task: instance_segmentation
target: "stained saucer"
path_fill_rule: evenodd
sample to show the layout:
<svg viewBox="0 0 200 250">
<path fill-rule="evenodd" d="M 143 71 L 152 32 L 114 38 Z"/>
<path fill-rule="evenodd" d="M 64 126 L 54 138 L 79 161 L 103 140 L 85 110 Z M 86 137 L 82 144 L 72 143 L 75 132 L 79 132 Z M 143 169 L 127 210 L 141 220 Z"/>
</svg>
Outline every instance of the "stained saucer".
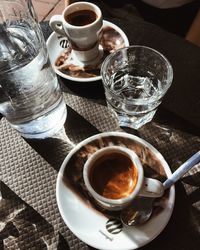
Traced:
<svg viewBox="0 0 200 250">
<path fill-rule="evenodd" d="M 149 243 L 161 233 L 167 224 L 171 216 L 173 210 L 175 197 L 175 190 L 172 186 L 162 198 L 157 201 L 152 216 L 149 221 L 141 225 L 130 227 L 123 225 L 119 219 L 119 214 L 101 209 L 89 195 L 84 185 L 82 173 L 84 163 L 90 155 L 100 148 L 110 145 L 120 145 L 126 147 L 135 151 L 139 157 L 144 167 L 145 176 L 160 179 L 162 182 L 166 177 L 170 177 L 171 171 L 167 163 L 161 154 L 152 146 L 147 142 L 135 136 L 121 132 L 109 132 L 93 136 L 76 145 L 74 149 L 67 155 L 60 169 L 57 180 L 56 191 L 57 202 L 60 213 L 65 223 L 73 233 L 85 243 L 97 249 L 112 250 L 125 250 L 136 249 Z"/>
<path fill-rule="evenodd" d="M 78 58 L 73 57 L 73 53 L 70 45 L 68 41 L 67 37 L 61 36 L 54 32 L 51 34 L 47 41 L 47 47 L 50 59 L 54 69 L 57 74 L 66 79 L 78 82 L 91 82 L 96 81 L 101 79 L 100 72 L 101 65 L 106 56 L 118 49 L 129 46 L 129 42 L 127 37 L 125 33 L 116 25 L 108 21 L 103 20 L 102 36 L 100 42 L 99 51 L 100 49 L 99 57 L 90 63 L 85 65 L 81 62 L 76 59 Z"/>
</svg>

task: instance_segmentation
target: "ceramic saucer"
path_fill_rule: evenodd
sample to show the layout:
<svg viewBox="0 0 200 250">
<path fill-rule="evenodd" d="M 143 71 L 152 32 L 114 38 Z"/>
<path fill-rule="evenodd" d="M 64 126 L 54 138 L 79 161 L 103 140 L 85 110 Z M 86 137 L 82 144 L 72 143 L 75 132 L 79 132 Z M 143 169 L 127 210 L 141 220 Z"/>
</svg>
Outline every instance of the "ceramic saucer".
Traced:
<svg viewBox="0 0 200 250">
<path fill-rule="evenodd" d="M 51 62 L 57 74 L 66 79 L 78 82 L 89 82 L 96 81 L 101 79 L 100 70 L 101 64 L 107 55 L 117 50 L 117 49 L 129 46 L 129 42 L 127 37 L 123 31 L 119 27 L 112 23 L 107 21 L 103 21 L 102 37 L 100 41 L 100 47 L 99 45 L 100 52 L 100 56 L 96 60 L 85 66 L 85 65 L 73 57 L 72 51 L 67 38 L 61 36 L 54 32 L 50 36 L 47 41 L 47 47 L 50 59 Z"/>
<path fill-rule="evenodd" d="M 109 132 L 96 135 L 89 138 L 76 145 L 64 160 L 58 175 L 56 189 L 56 194 L 59 211 L 65 223 L 73 233 L 85 243 L 97 249 L 112 250 L 123 250 L 136 249 L 150 242 L 160 234 L 167 224 L 171 216 L 173 210 L 175 197 L 175 191 L 174 186 L 167 190 L 163 197 L 156 201 L 152 216 L 149 221 L 142 225 L 131 227 L 123 225 L 119 219 L 119 212 L 109 212 L 100 208 L 89 195 L 84 185 L 82 175 L 83 166 L 88 157 L 98 149 L 110 145 L 120 145 L 134 150 L 139 157 L 143 165 L 145 176 L 156 178 L 163 181 L 172 174 L 167 163 L 160 153 L 155 148 L 145 141 L 135 136 L 121 132 Z"/>
</svg>

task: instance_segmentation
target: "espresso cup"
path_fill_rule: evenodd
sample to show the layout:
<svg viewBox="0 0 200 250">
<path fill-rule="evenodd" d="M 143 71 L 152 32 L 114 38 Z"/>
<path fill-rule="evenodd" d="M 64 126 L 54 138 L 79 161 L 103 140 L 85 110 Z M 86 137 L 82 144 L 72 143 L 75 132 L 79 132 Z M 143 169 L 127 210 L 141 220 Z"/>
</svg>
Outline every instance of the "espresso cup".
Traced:
<svg viewBox="0 0 200 250">
<path fill-rule="evenodd" d="M 94 4 L 86 2 L 78 2 L 70 5 L 66 7 L 61 15 L 54 15 L 50 20 L 50 27 L 57 33 L 63 36 L 67 36 L 68 39 L 71 44 L 72 48 L 72 53 L 75 58 L 82 62 L 91 61 L 98 57 L 99 53 L 99 38 L 101 31 L 103 23 L 101 10 Z"/>
<path fill-rule="evenodd" d="M 144 177 L 144 173 L 142 165 L 137 155 L 131 150 L 127 148 L 119 146 L 110 146 L 101 149 L 97 151 L 89 157 L 84 166 L 83 171 L 83 177 L 85 185 L 92 197 L 96 200 L 99 205 L 105 209 L 112 210 L 120 210 L 129 205 L 137 196 L 152 197 L 160 197 L 164 194 L 164 189 L 163 184 L 159 181 L 155 179 L 149 178 Z"/>
</svg>

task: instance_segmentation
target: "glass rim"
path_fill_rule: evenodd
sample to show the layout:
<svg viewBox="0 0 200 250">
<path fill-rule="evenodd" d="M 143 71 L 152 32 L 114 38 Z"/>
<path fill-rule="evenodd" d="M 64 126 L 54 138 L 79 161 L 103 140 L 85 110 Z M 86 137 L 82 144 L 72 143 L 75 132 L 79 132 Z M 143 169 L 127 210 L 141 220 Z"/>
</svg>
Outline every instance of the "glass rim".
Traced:
<svg viewBox="0 0 200 250">
<path fill-rule="evenodd" d="M 158 100 L 163 97 L 171 85 L 173 80 L 173 69 L 171 64 L 169 60 L 160 52 L 150 47 L 141 45 L 131 45 L 117 50 L 106 57 L 101 66 L 101 68 L 100 75 L 101 75 L 104 88 L 110 92 L 111 94 L 115 96 L 123 102 L 125 101 L 127 103 L 132 103 L 134 100 L 136 104 L 145 104 L 141 102 L 152 100 L 149 102 L 151 103 L 157 100 Z M 133 98 L 130 100 L 125 100 L 121 97 L 117 95 L 114 91 L 110 90 L 110 88 L 105 84 L 104 83 L 108 81 L 105 79 L 105 75 L 103 72 L 106 65 L 108 64 L 109 60 L 117 54 L 118 54 L 122 51 L 130 49 L 134 49 L 136 48 L 143 48 L 153 52 L 159 56 L 159 57 L 165 61 L 166 65 L 167 72 L 168 78 L 164 81 L 166 82 L 166 86 L 163 90 L 162 94 L 158 95 L 157 97 L 152 99 L 152 95 L 151 97 L 146 97 L 141 99 L 139 98 Z"/>
</svg>

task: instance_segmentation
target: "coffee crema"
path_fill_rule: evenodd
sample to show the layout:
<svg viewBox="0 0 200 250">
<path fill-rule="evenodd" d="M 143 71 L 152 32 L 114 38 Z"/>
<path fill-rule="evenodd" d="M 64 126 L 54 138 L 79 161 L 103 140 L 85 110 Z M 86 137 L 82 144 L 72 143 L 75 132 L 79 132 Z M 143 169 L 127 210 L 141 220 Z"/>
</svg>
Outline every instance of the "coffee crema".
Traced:
<svg viewBox="0 0 200 250">
<path fill-rule="evenodd" d="M 130 195 L 133 191 L 137 183 L 138 177 L 137 169 L 132 161 L 126 156 L 120 153 L 110 153 L 109 155 L 103 156 L 95 162 L 91 168 L 89 175 L 89 179 L 92 187 L 97 193 L 106 198 L 113 199 L 119 199 L 124 198 Z"/>
<path fill-rule="evenodd" d="M 66 15 L 65 18 L 66 22 L 67 22 L 72 25 L 77 26 L 84 26 L 94 22 L 96 20 L 97 16 L 95 12 L 91 10 L 80 10 Z"/>
</svg>

